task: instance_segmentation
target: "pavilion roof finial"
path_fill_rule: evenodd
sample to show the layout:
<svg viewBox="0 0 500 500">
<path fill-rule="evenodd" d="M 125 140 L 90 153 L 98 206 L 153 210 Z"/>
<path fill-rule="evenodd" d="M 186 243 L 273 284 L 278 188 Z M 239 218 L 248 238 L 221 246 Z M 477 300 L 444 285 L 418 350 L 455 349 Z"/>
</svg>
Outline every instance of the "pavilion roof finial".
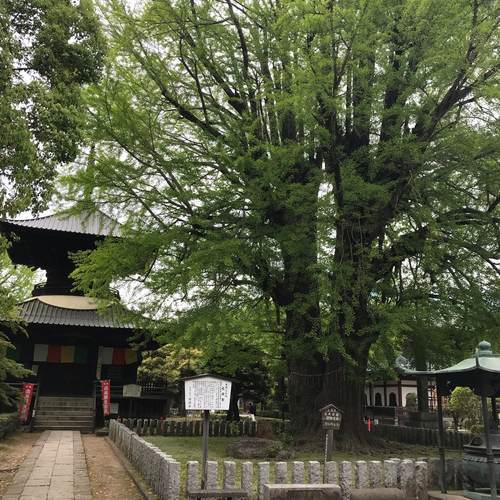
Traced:
<svg viewBox="0 0 500 500">
<path fill-rule="evenodd" d="M 485 340 L 484 340 L 480 342 L 479 343 L 477 347 L 477 356 L 491 356 L 493 353 L 491 347 L 491 343 Z"/>
</svg>

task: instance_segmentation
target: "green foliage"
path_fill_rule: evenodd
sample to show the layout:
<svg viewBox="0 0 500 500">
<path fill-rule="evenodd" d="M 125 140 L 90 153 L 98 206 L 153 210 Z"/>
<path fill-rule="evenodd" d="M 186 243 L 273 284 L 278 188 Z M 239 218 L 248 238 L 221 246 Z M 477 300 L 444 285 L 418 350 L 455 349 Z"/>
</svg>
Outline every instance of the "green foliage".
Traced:
<svg viewBox="0 0 500 500">
<path fill-rule="evenodd" d="M 412 411 L 416 411 L 418 406 L 417 401 L 417 394 L 415 393 L 408 393 L 406 397 L 406 402 L 405 406 L 408 410 Z"/>
<path fill-rule="evenodd" d="M 26 334 L 19 322 L 17 307 L 17 303 L 28 295 L 32 287 L 33 271 L 23 266 L 13 267 L 4 247 L 0 247 L 0 408 L 7 408 L 11 406 L 14 398 L 18 395 L 4 382 L 8 378 L 22 377 L 31 373 L 14 360 L 7 357 L 7 351 L 15 348 L 10 339 L 13 334 L 21 335 Z M 5 242 L 0 239 L 0 245 Z M 9 331 L 10 337 L 6 336 Z"/>
<path fill-rule="evenodd" d="M 2 178 L 0 189 L 0 213 L 14 215 L 18 212 L 30 208 L 37 210 L 42 208 L 52 191 L 52 183 L 58 165 L 72 162 L 77 156 L 79 143 L 82 139 L 80 129 L 82 123 L 80 91 L 83 85 L 97 82 L 104 54 L 103 40 L 98 21 L 89 0 L 74 2 L 67 0 L 4 0 L 0 5 L 0 171 Z"/>
<path fill-rule="evenodd" d="M 82 86 L 98 81 L 104 55 L 104 42 L 99 23 L 89 0 L 1 0 L 0 5 L 0 217 L 13 216 L 24 210 L 38 211 L 44 208 L 53 191 L 53 183 L 57 168 L 75 161 L 82 141 Z M 7 350 L 12 347 L 6 332 L 14 333 L 21 329 L 15 303 L 27 296 L 31 286 L 32 273 L 25 268 L 12 266 L 5 252 L 5 241 L 0 238 L 0 404 L 9 402 L 13 395 L 4 382 L 7 377 L 21 377 L 29 372 L 16 362 L 6 357 Z"/>
<path fill-rule="evenodd" d="M 453 391 L 448 401 L 447 408 L 454 420 L 456 428 L 461 427 L 474 432 L 481 423 L 481 401 L 479 397 L 475 395 L 473 391 L 467 387 L 456 387 Z"/>
<path fill-rule="evenodd" d="M 495 54 L 497 24 L 492 2 L 345 1 L 340 3 L 291 0 L 275 3 L 250 1 L 204 2 L 150 0 L 139 9 L 130 9 L 117 0 L 102 5 L 110 48 L 104 81 L 86 94 L 91 114 L 87 132 L 95 147 L 80 171 L 69 180 L 71 199 L 108 210 L 126 221 L 127 242 L 105 244 L 84 259 L 75 275 L 84 291 L 109 297 L 109 287 L 122 283 L 143 290 L 133 302 L 139 312 L 163 320 L 166 343 L 184 338 L 189 346 L 216 351 L 235 331 L 269 333 L 255 335 L 242 345 L 265 341 L 280 346 L 273 351 L 286 361 L 292 419 L 302 429 L 318 416 L 309 410 L 332 398 L 346 411 L 345 425 L 360 426 L 363 385 L 371 345 L 375 345 L 371 362 L 386 370 L 390 356 L 429 330 L 441 341 L 438 357 L 457 354 L 445 348 L 465 324 L 463 335 L 479 333 L 476 320 L 487 310 L 490 338 L 497 336 L 498 218 L 500 178 L 496 162 L 498 153 L 498 67 Z M 238 352 L 224 356 L 230 372 L 237 366 Z M 113 255 L 126 256 L 122 264 Z M 245 321 L 238 328 L 241 310 Z"/>
<path fill-rule="evenodd" d="M 159 384 L 166 384 L 167 389 L 172 396 L 179 393 L 179 379 L 185 376 L 193 375 L 199 372 L 200 359 L 201 353 L 195 349 L 191 349 L 179 348 L 171 344 L 166 344 L 155 350 L 143 352 L 141 364 L 138 369 L 138 379 Z"/>
</svg>

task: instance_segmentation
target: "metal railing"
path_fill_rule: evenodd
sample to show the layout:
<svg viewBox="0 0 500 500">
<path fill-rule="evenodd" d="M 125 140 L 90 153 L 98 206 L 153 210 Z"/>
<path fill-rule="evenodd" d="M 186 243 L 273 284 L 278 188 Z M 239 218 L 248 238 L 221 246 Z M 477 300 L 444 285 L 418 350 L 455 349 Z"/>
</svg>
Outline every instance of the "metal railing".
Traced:
<svg viewBox="0 0 500 500">
<path fill-rule="evenodd" d="M 157 385 L 153 383 L 143 383 L 145 382 L 136 384 L 141 387 L 141 396 L 162 396 L 166 397 L 168 393 L 166 385 Z M 125 384 L 114 384 L 111 382 L 110 390 L 111 398 L 123 397 L 123 388 Z M 94 382 L 95 397 L 101 397 L 101 385 L 99 379 Z"/>
</svg>

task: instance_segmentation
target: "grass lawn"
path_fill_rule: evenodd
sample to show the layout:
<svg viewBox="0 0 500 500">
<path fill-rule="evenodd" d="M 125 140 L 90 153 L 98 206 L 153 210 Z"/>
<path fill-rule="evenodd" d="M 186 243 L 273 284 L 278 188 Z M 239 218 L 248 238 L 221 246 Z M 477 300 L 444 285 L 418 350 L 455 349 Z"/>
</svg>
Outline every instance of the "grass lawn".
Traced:
<svg viewBox="0 0 500 500">
<path fill-rule="evenodd" d="M 339 461 L 347 460 L 351 461 L 362 460 L 382 460 L 396 457 L 403 458 L 438 457 L 438 452 L 437 448 L 409 445 L 400 443 L 386 442 L 384 447 L 371 448 L 365 452 L 355 452 L 335 451 L 332 460 Z M 186 474 L 186 462 L 194 459 L 201 463 L 202 453 L 202 437 L 148 436 L 146 439 L 173 457 L 181 463 L 181 487 L 185 488 Z M 219 484 L 222 484 L 222 460 L 231 460 L 237 462 L 237 481 L 240 481 L 240 468 L 238 464 L 248 460 L 236 459 L 227 456 L 225 451 L 228 444 L 240 438 L 237 437 L 209 437 L 209 460 L 219 461 Z M 303 461 L 316 460 L 322 462 L 324 458 L 324 450 L 319 442 L 317 443 L 310 443 L 294 447 L 294 457 L 287 462 L 298 460 Z M 462 454 L 457 450 L 447 450 L 447 458 L 458 458 Z M 254 464 L 265 461 L 265 459 L 253 459 Z M 274 477 L 274 470 L 271 466 L 271 481 Z M 287 472 L 291 475 L 291 466 Z M 306 481 L 308 471 L 306 466 Z M 270 458 L 269 462 L 275 462 Z M 256 467 L 253 474 L 256 475 Z"/>
</svg>

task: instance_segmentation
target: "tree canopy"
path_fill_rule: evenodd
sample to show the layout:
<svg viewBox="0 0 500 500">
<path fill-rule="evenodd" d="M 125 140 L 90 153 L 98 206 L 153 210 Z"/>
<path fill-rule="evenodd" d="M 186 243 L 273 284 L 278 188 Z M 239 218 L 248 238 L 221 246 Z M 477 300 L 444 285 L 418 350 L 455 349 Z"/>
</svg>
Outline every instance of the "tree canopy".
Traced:
<svg viewBox="0 0 500 500">
<path fill-rule="evenodd" d="M 432 323 L 460 328 L 460 307 L 450 317 L 445 308 L 473 295 L 487 308 L 498 280 L 498 212 L 500 179 L 498 167 L 498 13 L 493 1 L 461 0 L 451 3 L 414 0 L 347 0 L 226 1 L 151 0 L 133 9 L 116 0 L 102 6 L 110 49 L 103 83 L 88 93 L 89 139 L 94 146 L 85 166 L 71 180 L 74 199 L 108 210 L 125 220 L 129 241 L 111 242 L 83 258 L 75 275 L 82 289 L 97 295 L 109 295 L 109 286 L 119 280 L 139 283 L 148 291 L 137 304 L 139 310 L 164 319 L 171 329 L 204 314 L 260 307 L 269 312 L 264 330 L 279 342 L 287 370 L 289 404 L 295 429 L 304 430 L 318 423 L 317 408 L 332 401 L 344 410 L 344 431 L 362 433 L 361 417 L 366 370 L 370 348 L 413 329 L 420 334 Z M 424 323 L 411 325 L 411 319 L 424 318 Z M 422 302 L 429 314 L 418 314 Z"/>
<path fill-rule="evenodd" d="M 13 215 L 25 209 L 39 210 L 50 197 L 57 166 L 71 162 L 76 158 L 81 137 L 80 132 L 82 110 L 80 92 L 83 85 L 97 82 L 104 54 L 104 42 L 99 23 L 89 0 L 74 2 L 67 0 L 3 0 L 0 9 L 0 215 Z"/>
<path fill-rule="evenodd" d="M 83 124 L 81 92 L 82 87 L 98 80 L 104 55 L 104 41 L 98 20 L 89 1 L 51 0 L 1 0 L 0 5 L 0 218 L 12 217 L 25 210 L 37 212 L 45 207 L 52 193 L 57 169 L 76 159 L 82 139 L 81 130 Z M 28 373 L 20 364 L 6 357 L 7 351 L 13 347 L 6 336 L 21 330 L 16 304 L 29 294 L 32 284 L 32 272 L 24 267 L 13 267 L 8 257 L 4 238 L 0 235 L 0 404 L 6 404 L 13 394 L 4 381 L 8 378 L 20 377 Z"/>
</svg>

